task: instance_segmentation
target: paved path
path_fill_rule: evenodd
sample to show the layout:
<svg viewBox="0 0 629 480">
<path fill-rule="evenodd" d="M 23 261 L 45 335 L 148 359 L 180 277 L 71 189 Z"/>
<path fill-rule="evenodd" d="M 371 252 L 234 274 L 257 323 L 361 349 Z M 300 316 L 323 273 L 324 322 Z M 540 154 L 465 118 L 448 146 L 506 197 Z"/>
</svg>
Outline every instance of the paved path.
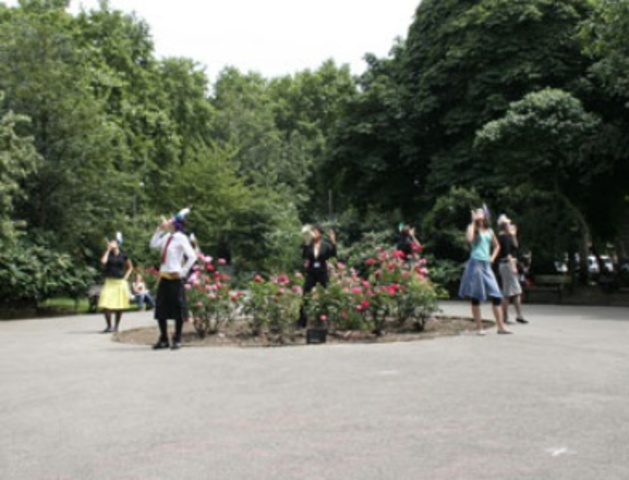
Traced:
<svg viewBox="0 0 629 480">
<path fill-rule="evenodd" d="M 104 326 L 100 316 L 0 323 L 0 479 L 263 479 L 440 479 L 629 480 L 629 309 L 529 306 L 530 326 L 515 326 L 516 335 L 508 337 L 491 334 L 483 338 L 471 335 L 406 344 L 265 349 L 185 349 L 173 353 L 117 344 L 96 332 Z M 152 323 L 149 314 L 128 314 L 124 320 L 126 327 Z M 443 306 L 449 314 L 468 314 L 468 306 L 454 302 Z"/>
</svg>

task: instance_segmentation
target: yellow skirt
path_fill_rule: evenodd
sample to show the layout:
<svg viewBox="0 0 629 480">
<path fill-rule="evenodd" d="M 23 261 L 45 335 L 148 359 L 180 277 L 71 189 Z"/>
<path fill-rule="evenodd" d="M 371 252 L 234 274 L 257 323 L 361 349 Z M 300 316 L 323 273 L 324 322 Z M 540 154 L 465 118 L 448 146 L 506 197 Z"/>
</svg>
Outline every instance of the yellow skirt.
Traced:
<svg viewBox="0 0 629 480">
<path fill-rule="evenodd" d="M 123 279 L 117 279 L 107 278 L 100 294 L 98 307 L 101 309 L 106 310 L 124 310 L 129 308 L 129 289 L 128 282 Z"/>
</svg>

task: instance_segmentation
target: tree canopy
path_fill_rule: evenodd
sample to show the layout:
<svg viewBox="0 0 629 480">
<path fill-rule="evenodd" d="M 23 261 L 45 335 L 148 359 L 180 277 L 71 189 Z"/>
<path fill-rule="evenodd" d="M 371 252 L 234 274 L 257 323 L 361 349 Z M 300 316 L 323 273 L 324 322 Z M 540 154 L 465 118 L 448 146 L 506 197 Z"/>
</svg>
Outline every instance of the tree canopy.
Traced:
<svg viewBox="0 0 629 480">
<path fill-rule="evenodd" d="M 29 251 L 33 258 L 70 258 L 78 266 L 95 265 L 105 237 L 123 229 L 126 247 L 139 264 L 156 261 L 147 248 L 147 236 L 163 216 L 191 205 L 190 225 L 206 251 L 229 251 L 239 271 L 298 265 L 299 224 L 323 220 L 340 226 L 343 240 L 352 244 L 370 231 L 403 219 L 424 227 L 429 247 L 440 256 L 460 261 L 463 251 L 453 236 L 473 200 L 485 201 L 527 224 L 521 231 L 526 247 L 561 255 L 567 248 L 571 221 L 548 224 L 546 237 L 536 228 L 536 218 L 574 219 L 582 248 L 613 243 L 622 256 L 629 255 L 628 188 L 624 179 L 629 172 L 629 81 L 627 77 L 629 14 L 627 3 L 608 0 L 533 0 L 522 3 L 504 0 L 422 0 L 405 37 L 396 40 L 385 59 L 366 53 L 367 71 L 355 78 L 347 67 L 328 59 L 317 68 L 274 79 L 228 67 L 212 83 L 195 59 L 158 57 L 148 24 L 139 17 L 118 11 L 102 0 L 98 8 L 71 16 L 66 0 L 21 0 L 15 8 L 0 4 L 0 240 L 13 248 L 10 257 L 29 271 L 35 268 L 22 254 Z"/>
</svg>

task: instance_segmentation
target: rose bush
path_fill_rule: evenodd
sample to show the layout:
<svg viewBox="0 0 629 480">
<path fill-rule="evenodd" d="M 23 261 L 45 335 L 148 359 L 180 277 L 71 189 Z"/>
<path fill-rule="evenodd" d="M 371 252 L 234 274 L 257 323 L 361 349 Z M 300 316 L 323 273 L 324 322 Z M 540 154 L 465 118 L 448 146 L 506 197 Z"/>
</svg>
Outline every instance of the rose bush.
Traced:
<svg viewBox="0 0 629 480">
<path fill-rule="evenodd" d="M 197 265 L 185 284 L 191 316 L 196 330 L 201 337 L 220 332 L 239 315 L 245 322 L 253 336 L 263 335 L 280 344 L 293 333 L 302 305 L 307 316 L 309 328 L 324 328 L 329 330 L 352 331 L 361 330 L 380 334 L 389 326 L 399 330 L 409 328 L 422 331 L 427 321 L 438 309 L 437 302 L 440 296 L 437 288 L 428 278 L 427 262 L 421 255 L 421 245 L 415 245 L 413 253 L 407 258 L 403 252 L 377 247 L 371 256 L 364 257 L 363 265 L 349 267 L 340 262 L 329 262 L 329 285 L 325 290 L 319 286 L 304 298 L 302 290 L 304 278 L 300 273 L 291 274 L 256 275 L 247 284 L 245 292 L 232 290 L 230 276 L 220 271 L 221 262 L 201 254 Z"/>
<path fill-rule="evenodd" d="M 437 302 L 439 298 L 438 290 L 427 277 L 429 273 L 426 260 L 420 256 L 421 246 L 415 244 L 413 253 L 408 259 L 403 252 L 396 250 L 390 251 L 378 246 L 374 254 L 363 262 L 367 277 L 360 277 L 355 268 L 349 268 L 343 264 L 330 262 L 330 282 L 327 289 L 316 288 L 306 301 L 306 308 L 311 326 L 320 327 L 322 315 L 331 329 L 348 330 L 366 330 L 378 333 L 382 332 L 387 322 L 393 320 L 398 329 L 411 327 L 417 330 L 423 330 L 427 320 L 438 309 Z"/>
<path fill-rule="evenodd" d="M 199 261 L 184 286 L 186 293 L 190 312 L 195 329 L 202 338 L 210 334 L 216 334 L 227 325 L 231 323 L 239 309 L 243 293 L 239 291 L 233 291 L 230 284 L 231 280 L 230 276 L 218 270 L 211 257 L 200 254 Z M 219 258 L 218 265 L 223 264 Z"/>
<path fill-rule="evenodd" d="M 302 303 L 302 290 L 301 283 L 304 277 L 300 274 L 296 274 L 292 278 L 285 274 L 279 274 L 265 279 L 262 275 L 256 275 L 248 285 L 247 295 L 243 297 L 243 312 L 247 317 L 250 328 L 253 335 L 266 335 L 273 334 L 281 342 L 286 335 L 290 335 L 294 330 L 294 325 L 299 315 L 300 307 Z"/>
</svg>

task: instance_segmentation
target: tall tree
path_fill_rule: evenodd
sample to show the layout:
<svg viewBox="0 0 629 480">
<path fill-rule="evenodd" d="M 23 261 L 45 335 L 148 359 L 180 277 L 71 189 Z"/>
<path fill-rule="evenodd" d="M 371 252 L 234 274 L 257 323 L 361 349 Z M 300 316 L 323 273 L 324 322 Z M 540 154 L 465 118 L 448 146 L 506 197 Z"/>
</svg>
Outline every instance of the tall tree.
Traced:
<svg viewBox="0 0 629 480">
<path fill-rule="evenodd" d="M 121 131 L 104 116 L 103 103 L 94 96 L 91 81 L 91 73 L 85 62 L 86 52 L 78 48 L 73 39 L 73 19 L 65 10 L 66 2 L 23 0 L 20 8 L 10 9 L 9 14 L 4 16 L 0 37 L 0 88 L 6 92 L 7 106 L 17 113 L 27 115 L 32 121 L 18 130 L 33 137 L 36 148 L 41 157 L 37 172 L 25 179 L 24 188 L 29 200 L 16 202 L 16 213 L 28 222 L 30 228 L 42 233 L 54 232 L 59 244 L 74 245 L 82 237 L 94 231 L 94 225 L 100 220 L 105 222 L 131 198 L 125 198 L 125 179 L 115 161 L 120 158 L 119 148 Z"/>
<path fill-rule="evenodd" d="M 407 93 L 408 118 L 412 125 L 412 144 L 421 147 L 416 153 L 408 149 L 418 163 L 431 162 L 427 188 L 435 192 L 443 192 L 454 182 L 461 185 L 473 185 L 478 188 L 491 187 L 491 173 L 482 159 L 475 155 L 472 147 L 476 130 L 492 119 L 498 118 L 507 110 L 509 103 L 520 99 L 526 94 L 549 87 L 575 91 L 589 64 L 576 37 L 578 26 L 590 11 L 587 0 L 535 0 L 524 2 L 501 0 L 466 1 L 462 0 L 426 0 L 420 4 L 410 30 L 402 61 Z"/>
<path fill-rule="evenodd" d="M 28 117 L 16 115 L 12 112 L 5 112 L 0 109 L 0 246 L 3 247 L 15 237 L 16 231 L 15 224 L 20 222 L 14 221 L 13 214 L 14 203 L 16 199 L 23 199 L 25 193 L 22 189 L 20 183 L 29 175 L 33 174 L 40 160 L 34 147 L 32 138 L 26 138 L 19 136 L 16 132 L 16 126 L 21 123 L 28 123 Z M 0 91 L 0 105 L 2 105 L 4 95 Z"/>
<path fill-rule="evenodd" d="M 586 261 L 591 240 L 590 223 L 587 218 L 587 205 L 597 193 L 591 187 L 591 179 L 595 177 L 600 168 L 588 153 L 601 120 L 584 109 L 580 101 L 564 91 L 553 89 L 546 89 L 527 95 L 523 100 L 513 103 L 503 118 L 488 123 L 478 133 L 476 144 L 482 154 L 497 173 L 497 178 L 523 189 L 547 194 L 550 201 L 554 203 L 564 217 L 572 218 L 581 234 L 580 250 L 582 262 Z M 557 231 L 557 225 L 547 225 L 549 235 L 565 238 L 575 234 L 569 230 Z M 584 264 L 581 272 L 586 272 L 588 267 Z"/>
</svg>

